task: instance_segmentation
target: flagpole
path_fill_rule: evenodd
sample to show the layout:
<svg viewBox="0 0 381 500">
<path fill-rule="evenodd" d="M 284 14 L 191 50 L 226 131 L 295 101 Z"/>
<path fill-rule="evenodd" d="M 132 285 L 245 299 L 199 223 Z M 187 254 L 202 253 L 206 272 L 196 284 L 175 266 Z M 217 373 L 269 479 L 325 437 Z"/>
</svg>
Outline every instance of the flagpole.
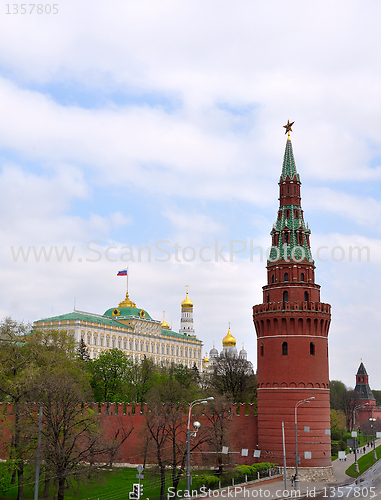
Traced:
<svg viewBox="0 0 381 500">
<path fill-rule="evenodd" d="M 127 275 L 127 296 L 128 294 L 128 266 L 127 268 L 127 272 L 126 277 Z"/>
</svg>

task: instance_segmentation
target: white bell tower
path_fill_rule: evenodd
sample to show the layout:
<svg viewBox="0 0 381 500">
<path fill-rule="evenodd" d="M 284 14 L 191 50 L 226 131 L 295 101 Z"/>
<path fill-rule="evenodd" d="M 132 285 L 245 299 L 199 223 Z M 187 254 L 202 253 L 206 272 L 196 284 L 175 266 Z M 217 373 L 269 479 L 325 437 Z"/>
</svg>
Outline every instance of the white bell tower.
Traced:
<svg viewBox="0 0 381 500">
<path fill-rule="evenodd" d="M 189 299 L 188 294 L 188 285 L 185 287 L 187 288 L 186 293 L 186 297 L 181 303 L 181 321 L 179 333 L 185 335 L 190 336 L 195 334 L 193 323 L 193 302 Z"/>
</svg>

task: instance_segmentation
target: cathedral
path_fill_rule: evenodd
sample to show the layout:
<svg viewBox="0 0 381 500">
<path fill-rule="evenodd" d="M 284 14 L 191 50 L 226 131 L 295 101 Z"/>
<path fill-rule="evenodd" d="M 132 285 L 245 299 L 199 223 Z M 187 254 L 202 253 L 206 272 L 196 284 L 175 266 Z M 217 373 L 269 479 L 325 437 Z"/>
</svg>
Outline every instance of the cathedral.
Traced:
<svg viewBox="0 0 381 500">
<path fill-rule="evenodd" d="M 229 329 L 226 335 L 222 341 L 222 350 L 219 355 L 217 348 L 216 350 L 214 342 L 213 347 L 209 353 L 209 359 L 207 353 L 203 360 L 203 372 L 210 373 L 213 369 L 213 367 L 219 357 L 225 356 L 233 358 L 238 358 L 247 361 L 247 352 L 242 344 L 242 348 L 238 354 L 236 346 L 236 340 L 232 334 L 229 323 Z"/>
</svg>

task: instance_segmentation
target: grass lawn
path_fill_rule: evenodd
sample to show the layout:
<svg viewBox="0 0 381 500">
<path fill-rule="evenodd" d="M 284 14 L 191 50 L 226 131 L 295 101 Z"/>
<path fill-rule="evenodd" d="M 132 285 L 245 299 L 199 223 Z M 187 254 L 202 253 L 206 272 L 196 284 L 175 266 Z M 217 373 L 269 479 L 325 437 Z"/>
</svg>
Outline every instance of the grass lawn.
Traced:
<svg viewBox="0 0 381 500">
<path fill-rule="evenodd" d="M 355 465 L 353 464 L 346 470 L 346 474 L 350 476 L 355 478 L 362 474 L 364 472 L 377 461 L 373 459 L 373 450 L 370 451 L 370 452 L 358 459 L 359 473 L 355 473 Z M 376 451 L 377 459 L 381 459 L 381 445 L 376 448 Z"/>
<path fill-rule="evenodd" d="M 128 499 L 128 494 L 132 489 L 133 483 L 139 483 L 135 477 L 138 471 L 134 468 L 115 468 L 111 471 L 109 470 L 101 471 L 99 475 L 90 479 L 84 478 L 83 482 L 66 491 L 64 500 L 124 500 Z M 153 472 L 146 470 L 145 479 L 140 482 L 143 484 L 143 498 L 153 500 L 159 498 L 160 492 L 160 477 L 154 476 Z M 33 500 L 34 496 L 34 478 L 29 472 L 29 478 L 26 478 L 25 496 L 25 500 Z M 17 487 L 15 486 L 3 496 L 0 493 L 0 500 L 15 500 L 17 497 Z M 185 474 L 180 481 L 179 489 L 186 488 Z M 166 490 L 171 484 L 169 470 L 166 481 Z M 43 484 L 40 483 L 40 487 L 39 498 L 41 499 Z M 210 473 L 210 471 L 198 471 L 197 474 Z M 53 498 L 53 490 L 49 496 L 49 500 Z"/>
</svg>

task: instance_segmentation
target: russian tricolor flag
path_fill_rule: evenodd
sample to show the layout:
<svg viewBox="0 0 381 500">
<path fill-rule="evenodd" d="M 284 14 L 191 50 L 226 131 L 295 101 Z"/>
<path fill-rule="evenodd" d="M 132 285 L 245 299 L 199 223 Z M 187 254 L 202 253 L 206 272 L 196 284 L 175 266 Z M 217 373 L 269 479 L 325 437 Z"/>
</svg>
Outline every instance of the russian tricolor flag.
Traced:
<svg viewBox="0 0 381 500">
<path fill-rule="evenodd" d="M 127 276 L 127 269 L 126 269 L 119 271 L 117 274 L 117 276 Z"/>
</svg>

